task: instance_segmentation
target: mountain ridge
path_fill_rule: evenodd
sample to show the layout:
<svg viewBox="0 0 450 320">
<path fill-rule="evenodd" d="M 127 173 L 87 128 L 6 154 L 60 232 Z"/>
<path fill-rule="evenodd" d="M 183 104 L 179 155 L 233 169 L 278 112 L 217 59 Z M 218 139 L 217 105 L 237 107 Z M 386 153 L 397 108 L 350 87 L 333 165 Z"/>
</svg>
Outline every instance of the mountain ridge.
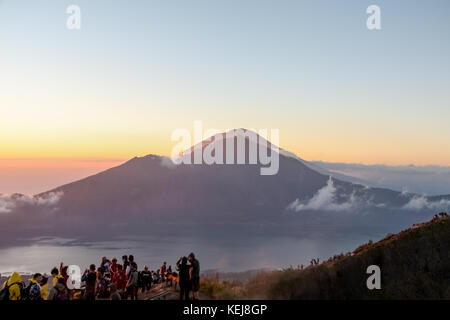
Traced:
<svg viewBox="0 0 450 320">
<path fill-rule="evenodd" d="M 313 170 L 292 153 L 268 144 L 270 148 L 279 154 L 279 172 L 275 175 L 260 175 L 261 164 L 238 165 L 234 164 L 173 164 L 169 158 L 152 154 L 142 157 L 135 157 L 115 167 L 36 195 L 37 199 L 50 197 L 55 194 L 61 195 L 59 201 L 51 207 L 28 204 L 16 209 L 14 213 L 0 216 L 0 238 L 7 240 L 16 227 L 29 236 L 37 234 L 70 235 L 93 237 L 101 239 L 105 234 L 142 233 L 150 232 L 159 233 L 169 232 L 186 233 L 190 236 L 210 232 L 210 226 L 223 229 L 223 237 L 231 233 L 306 236 L 323 229 L 331 235 L 336 232 L 381 233 L 390 232 L 430 217 L 435 210 L 434 206 L 448 197 L 415 199 L 415 195 L 382 188 L 372 188 L 336 179 Z M 245 139 L 245 152 L 255 148 L 253 139 Z M 404 207 L 414 200 L 414 206 L 431 206 L 422 210 Z"/>
</svg>

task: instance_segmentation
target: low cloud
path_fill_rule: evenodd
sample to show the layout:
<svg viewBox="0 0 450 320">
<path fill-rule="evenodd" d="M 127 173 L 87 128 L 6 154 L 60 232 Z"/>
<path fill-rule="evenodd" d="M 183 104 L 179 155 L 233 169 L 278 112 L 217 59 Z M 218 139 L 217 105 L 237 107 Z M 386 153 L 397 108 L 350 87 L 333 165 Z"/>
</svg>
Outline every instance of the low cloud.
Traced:
<svg viewBox="0 0 450 320">
<path fill-rule="evenodd" d="M 347 200 L 343 202 L 338 202 L 336 198 L 337 198 L 337 189 L 334 185 L 333 179 L 331 177 L 328 181 L 326 186 L 317 191 L 317 192 L 309 201 L 305 202 L 297 199 L 288 206 L 288 209 L 296 211 L 312 210 L 335 211 L 345 211 L 356 208 L 360 206 L 360 202 L 354 194 L 351 194 Z"/>
<path fill-rule="evenodd" d="M 448 210 L 450 207 L 450 200 L 442 199 L 438 201 L 430 201 L 424 196 L 414 196 L 407 204 L 403 206 L 403 209 L 410 210 L 420 210 L 424 209 L 443 210 Z"/>
<path fill-rule="evenodd" d="M 176 168 L 178 165 L 174 159 L 167 157 L 161 157 L 161 166 L 171 169 Z"/>
<path fill-rule="evenodd" d="M 25 207 L 44 207 L 48 206 L 48 207 L 56 205 L 60 200 L 63 195 L 63 192 L 52 192 L 42 196 L 36 197 L 32 197 L 25 195 L 20 194 L 6 195 L 0 195 L 0 214 L 4 214 L 9 213 L 18 208 Z"/>
</svg>

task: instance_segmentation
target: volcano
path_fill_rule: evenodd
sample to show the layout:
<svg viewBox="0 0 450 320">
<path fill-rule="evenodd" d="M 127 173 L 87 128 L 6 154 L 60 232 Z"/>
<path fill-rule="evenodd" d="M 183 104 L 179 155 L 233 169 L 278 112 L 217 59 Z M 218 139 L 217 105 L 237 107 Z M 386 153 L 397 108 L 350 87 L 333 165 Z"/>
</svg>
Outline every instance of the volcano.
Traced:
<svg viewBox="0 0 450 320">
<path fill-rule="evenodd" d="M 209 235 L 223 229 L 223 237 L 238 232 L 249 235 L 253 233 L 301 235 L 319 231 L 324 234 L 336 232 L 358 232 L 383 233 L 395 231 L 428 218 L 450 204 L 449 195 L 429 198 L 382 188 L 373 188 L 336 178 L 323 171 L 314 170 L 314 166 L 287 151 L 272 145 L 256 134 L 243 130 L 247 164 L 205 164 L 174 164 L 171 158 L 155 155 L 134 158 L 116 167 L 37 195 L 35 199 L 46 199 L 56 194 L 60 195 L 59 201 L 51 206 L 37 206 L 38 200 L 17 207 L 12 213 L 0 215 L 0 241 L 11 243 L 27 237 L 48 235 L 104 238 L 106 234 L 111 235 L 150 233 L 204 233 Z M 272 157 L 277 156 L 279 160 L 278 173 L 271 175 L 261 175 L 262 163 L 250 163 L 249 151 L 266 147 Z M 204 148 L 224 138 L 223 157 L 227 156 L 226 145 L 229 139 L 240 139 L 238 133 L 232 136 L 222 133 L 191 148 L 184 156 L 189 158 L 200 145 Z M 236 148 L 233 157 L 238 156 Z"/>
</svg>

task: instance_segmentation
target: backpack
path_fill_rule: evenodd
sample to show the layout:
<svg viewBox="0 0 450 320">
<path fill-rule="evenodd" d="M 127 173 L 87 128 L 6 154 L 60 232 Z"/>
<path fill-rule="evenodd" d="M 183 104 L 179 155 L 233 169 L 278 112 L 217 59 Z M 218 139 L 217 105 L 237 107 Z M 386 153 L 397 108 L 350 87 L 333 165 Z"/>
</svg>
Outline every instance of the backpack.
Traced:
<svg viewBox="0 0 450 320">
<path fill-rule="evenodd" d="M 33 282 L 29 284 L 25 290 L 25 294 L 22 296 L 22 300 L 41 300 L 41 289 L 39 284 Z"/>
<path fill-rule="evenodd" d="M 64 288 L 61 290 L 59 290 L 55 288 L 57 290 L 57 294 L 56 295 L 55 300 L 62 301 L 69 300 L 69 296 L 66 288 Z"/>
<path fill-rule="evenodd" d="M 9 285 L 6 284 L 4 288 L 0 290 L 0 301 L 5 301 L 9 300 L 10 296 L 10 292 L 9 289 L 14 285 L 18 285 L 21 289 L 21 284 L 20 282 L 16 282 Z"/>
</svg>

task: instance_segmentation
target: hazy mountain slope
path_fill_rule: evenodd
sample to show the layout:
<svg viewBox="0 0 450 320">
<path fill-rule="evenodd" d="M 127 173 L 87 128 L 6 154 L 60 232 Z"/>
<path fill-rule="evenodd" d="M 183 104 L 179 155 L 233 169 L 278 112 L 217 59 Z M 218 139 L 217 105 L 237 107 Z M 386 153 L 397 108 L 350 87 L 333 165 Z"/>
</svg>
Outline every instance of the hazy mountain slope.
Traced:
<svg viewBox="0 0 450 320">
<path fill-rule="evenodd" d="M 434 166 L 416 166 L 412 165 L 404 166 L 374 165 L 353 164 L 341 163 L 332 163 L 316 161 L 310 162 L 311 166 L 319 168 L 325 172 L 345 181 L 355 182 L 374 187 L 382 187 L 397 190 L 406 190 L 412 193 L 431 195 L 450 194 L 450 167 Z"/>
<path fill-rule="evenodd" d="M 381 188 L 368 188 L 364 186 L 334 179 L 313 170 L 282 149 L 279 156 L 279 170 L 277 174 L 264 176 L 260 174 L 261 165 L 228 165 L 186 164 L 174 165 L 168 158 L 152 155 L 133 159 L 119 166 L 81 180 L 57 188 L 36 196 L 34 200 L 18 207 L 12 212 L 0 215 L 0 239 L 9 243 L 28 237 L 38 235 L 87 237 L 99 239 L 113 235 L 145 233 L 187 233 L 191 236 L 200 232 L 217 232 L 218 226 L 224 229 L 223 238 L 238 233 L 249 236 L 251 231 L 257 233 L 303 236 L 313 233 L 331 236 L 339 232 L 354 232 L 375 234 L 396 231 L 400 228 L 428 217 L 440 206 L 448 203 L 440 203 L 441 197 L 434 198 L 430 204 L 426 198 L 414 201 L 413 208 L 406 210 L 405 206 L 413 200 L 415 196 Z M 261 148 L 261 139 L 247 138 L 245 147 L 246 157 L 252 147 Z M 42 198 L 49 198 L 56 194 L 61 197 L 52 207 L 40 205 Z M 203 141 L 201 145 L 206 146 L 212 141 Z M 277 149 L 268 144 L 273 153 Z M 418 205 L 424 207 L 422 211 L 417 210 Z"/>
<path fill-rule="evenodd" d="M 317 266 L 310 266 L 305 269 L 288 269 L 283 271 L 266 273 L 260 275 L 250 283 L 246 289 L 249 296 L 254 297 L 274 299 L 450 299 L 450 277 L 448 273 L 450 269 L 450 216 L 434 219 L 430 222 L 406 230 L 395 235 L 391 235 L 378 242 L 364 245 L 358 248 L 350 255 L 337 256 Z M 369 276 L 365 271 L 369 265 L 378 265 L 381 270 L 381 290 L 367 290 L 366 281 Z"/>
</svg>

